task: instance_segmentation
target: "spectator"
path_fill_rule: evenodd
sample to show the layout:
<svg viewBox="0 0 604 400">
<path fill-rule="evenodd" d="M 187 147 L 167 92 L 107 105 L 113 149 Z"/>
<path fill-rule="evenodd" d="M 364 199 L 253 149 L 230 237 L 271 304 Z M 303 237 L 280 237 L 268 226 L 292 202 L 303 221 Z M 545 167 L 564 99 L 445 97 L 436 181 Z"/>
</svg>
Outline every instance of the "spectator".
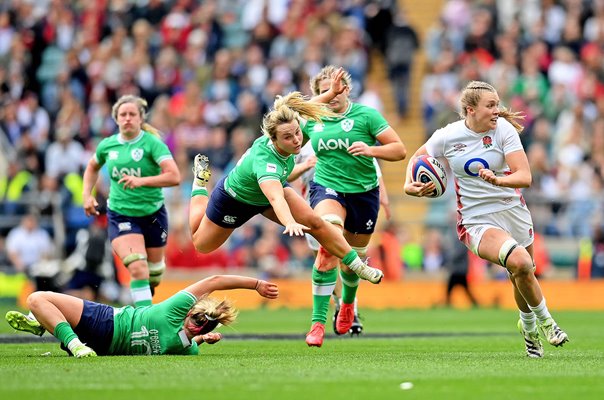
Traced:
<svg viewBox="0 0 604 400">
<path fill-rule="evenodd" d="M 419 47 L 419 41 L 418 36 L 415 30 L 410 24 L 404 11 L 401 10 L 395 15 L 392 26 L 387 30 L 386 39 L 386 49 L 385 53 L 389 79 L 393 85 L 393 90 L 395 94 L 398 114 L 402 117 L 406 116 L 408 109 L 411 73 L 414 62 L 414 55 Z"/>
<path fill-rule="evenodd" d="M 54 245 L 48 232 L 39 227 L 37 215 L 30 212 L 22 218 L 20 224 L 9 232 L 6 241 L 6 247 L 7 253 L 12 265 L 16 272 L 23 272 L 31 279 L 35 286 L 36 290 L 58 290 L 51 277 L 45 276 L 44 271 L 39 271 L 35 267 L 44 261 L 49 259 L 54 256 Z"/>
<path fill-rule="evenodd" d="M 50 177 L 57 179 L 67 174 L 72 173 L 80 174 L 86 163 L 86 156 L 88 155 L 85 151 L 81 143 L 75 141 L 72 133 L 69 127 L 59 127 L 56 133 L 56 141 L 50 144 L 45 154 L 45 160 L 46 174 Z"/>
</svg>

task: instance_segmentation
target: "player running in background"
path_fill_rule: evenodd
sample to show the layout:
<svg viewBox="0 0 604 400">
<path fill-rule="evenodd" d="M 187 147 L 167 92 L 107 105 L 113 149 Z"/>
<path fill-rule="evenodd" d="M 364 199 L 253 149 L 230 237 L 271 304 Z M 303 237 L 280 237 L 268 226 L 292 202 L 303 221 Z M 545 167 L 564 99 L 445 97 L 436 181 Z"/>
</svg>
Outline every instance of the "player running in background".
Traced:
<svg viewBox="0 0 604 400">
<path fill-rule="evenodd" d="M 164 197 L 161 188 L 178 185 L 180 181 L 180 174 L 172 155 L 156 129 L 145 122 L 147 103 L 144 99 L 131 95 L 126 95 L 119 98 L 112 108 L 112 116 L 119 128 L 119 132 L 101 141 L 86 168 L 83 179 L 83 206 L 87 216 L 98 215 L 98 204 L 93 193 L 102 165 L 106 165 L 110 176 L 110 189 L 108 203 L 108 231 L 113 250 L 128 269 L 131 277 L 130 287 L 132 300 L 135 306 L 151 305 L 152 301 L 152 288 L 158 285 L 165 270 L 164 254 L 168 232 L 168 218 L 164 203 Z"/>
<path fill-rule="evenodd" d="M 242 225 L 255 215 L 260 214 L 273 221 L 285 226 L 284 234 L 300 236 L 307 232 L 311 234 L 346 265 L 364 279 L 378 284 L 384 276 L 380 270 L 367 266 L 349 245 L 339 231 L 319 217 L 296 191 L 285 182 L 294 167 L 294 156 L 302 149 L 303 139 L 299 124 L 299 118 L 315 120 L 334 114 L 322 104 L 306 101 L 299 92 L 292 92 L 285 96 L 278 96 L 271 110 L 264 116 L 262 128 L 263 136 L 257 139 L 241 158 L 234 169 L 224 178 L 219 181 L 209 197 L 206 185 L 210 176 L 208 157 L 200 155 L 195 156 L 194 171 L 195 178 L 191 195 L 189 222 L 194 244 L 198 252 L 209 253 L 222 245 L 236 228 Z M 324 96 L 331 99 L 341 90 L 337 84 Z"/>
<path fill-rule="evenodd" d="M 136 308 L 129 306 L 118 308 L 55 292 L 34 292 L 27 298 L 27 304 L 35 319 L 29 317 L 17 311 L 9 311 L 5 317 L 8 323 L 15 329 L 42 336 L 47 330 L 60 341 L 63 349 L 77 358 L 92 357 L 99 355 L 161 355 L 165 354 L 188 355 L 196 355 L 199 351 L 198 346 L 205 342 L 209 344 L 217 343 L 222 337 L 221 333 L 212 332 L 217 326 L 230 324 L 236 319 L 237 313 L 228 300 L 221 301 L 207 296 L 217 290 L 245 289 L 254 290 L 263 297 L 273 299 L 278 298 L 278 289 L 275 284 L 253 278 L 234 275 L 215 275 L 201 280 L 185 288 L 161 303 Z"/>
<path fill-rule="evenodd" d="M 370 239 L 375 229 L 380 203 L 380 194 L 377 170 L 374 163 L 374 158 L 398 162 L 406 157 L 406 149 L 398 135 L 379 112 L 372 108 L 352 102 L 349 97 L 351 86 L 351 76 L 346 70 L 339 78 L 334 75 L 338 68 L 334 66 L 327 66 L 311 79 L 310 86 L 314 97 L 328 92 L 336 79 L 341 79 L 344 90 L 327 102 L 328 106 L 337 116 L 323 118 L 319 121 L 308 121 L 301 126 L 303 133 L 309 137 L 317 158 L 314 178 L 310 185 L 310 205 L 326 221 L 342 230 L 346 239 L 361 257 L 365 257 Z M 343 334 L 349 331 L 354 321 L 354 304 L 359 283 L 359 277 L 345 265 L 341 264 L 326 248 L 322 247 L 312 273 L 313 301 L 312 326 L 305 339 L 308 346 L 322 346 L 330 298 L 336 285 L 339 264 L 342 284 L 342 300 L 336 323 L 336 332 Z"/>
<path fill-rule="evenodd" d="M 315 172 L 314 167 L 316 164 L 316 157 L 311 143 L 307 142 L 302 148 L 296 159 L 296 166 L 287 180 L 292 183 L 298 179 L 300 179 L 299 191 L 304 198 L 309 200 L 308 195 L 310 184 L 314 177 Z M 377 159 L 373 159 L 377 170 L 380 187 L 380 204 L 383 208 L 387 219 L 389 220 L 391 216 L 390 214 L 389 199 Z M 334 302 L 335 308 L 333 319 L 333 327 L 334 333 L 339 334 L 337 330 L 336 323 L 341 304 L 341 280 L 338 279 L 331 297 Z M 348 332 L 352 335 L 362 333 L 363 326 L 359 318 L 357 303 L 357 299 L 355 296 L 354 307 L 354 320 Z M 305 236 L 308 246 L 317 258 L 320 245 L 311 235 L 307 234 Z"/>
<path fill-rule="evenodd" d="M 518 134 L 524 129 L 516 120 L 524 118 L 520 113 L 513 113 L 502 106 L 496 89 L 486 82 L 473 81 L 466 86 L 461 95 L 461 120 L 450 124 L 438 130 L 415 152 L 414 157 L 425 154 L 446 160 L 454 174 L 458 208 L 457 234 L 460 240 L 476 255 L 492 263 L 500 265 L 507 269 L 514 291 L 514 297 L 520 312 L 518 327 L 524 338 L 526 351 L 528 357 L 543 357 L 543 350 L 539 330 L 551 345 L 560 346 L 569 340 L 567 334 L 559 328 L 549 312 L 539 284 L 534 274 L 533 247 L 534 236 L 531 215 L 519 189 L 530 186 L 532 178 L 529 164 Z M 410 195 L 422 197 L 434 190 L 434 184 L 413 182 L 410 170 L 411 161 L 406 173 L 405 192 Z"/>
</svg>

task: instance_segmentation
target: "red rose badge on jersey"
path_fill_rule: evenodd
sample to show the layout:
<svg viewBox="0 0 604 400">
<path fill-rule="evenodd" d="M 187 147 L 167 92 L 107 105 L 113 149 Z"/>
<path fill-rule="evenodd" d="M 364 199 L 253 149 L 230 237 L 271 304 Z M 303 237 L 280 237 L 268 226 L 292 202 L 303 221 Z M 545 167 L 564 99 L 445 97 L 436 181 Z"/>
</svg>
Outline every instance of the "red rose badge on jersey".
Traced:
<svg viewBox="0 0 604 400">
<path fill-rule="evenodd" d="M 489 136 L 484 136 L 482 139 L 484 149 L 485 148 L 491 148 L 492 146 L 492 138 Z"/>
</svg>

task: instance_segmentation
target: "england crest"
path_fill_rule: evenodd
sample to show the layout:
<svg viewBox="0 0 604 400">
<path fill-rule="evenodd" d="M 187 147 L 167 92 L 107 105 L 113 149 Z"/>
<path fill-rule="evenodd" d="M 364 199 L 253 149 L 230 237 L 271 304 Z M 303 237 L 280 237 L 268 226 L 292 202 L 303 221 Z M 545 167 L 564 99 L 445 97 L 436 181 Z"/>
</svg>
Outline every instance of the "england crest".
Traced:
<svg viewBox="0 0 604 400">
<path fill-rule="evenodd" d="M 342 129 L 346 132 L 348 132 L 352 129 L 354 124 L 354 120 L 350 119 L 346 119 L 342 121 L 341 120 L 341 125 Z"/>
<path fill-rule="evenodd" d="M 131 151 L 131 156 L 133 160 L 138 162 L 139 161 L 142 159 L 144 152 L 144 150 L 139 148 L 136 148 Z"/>
</svg>

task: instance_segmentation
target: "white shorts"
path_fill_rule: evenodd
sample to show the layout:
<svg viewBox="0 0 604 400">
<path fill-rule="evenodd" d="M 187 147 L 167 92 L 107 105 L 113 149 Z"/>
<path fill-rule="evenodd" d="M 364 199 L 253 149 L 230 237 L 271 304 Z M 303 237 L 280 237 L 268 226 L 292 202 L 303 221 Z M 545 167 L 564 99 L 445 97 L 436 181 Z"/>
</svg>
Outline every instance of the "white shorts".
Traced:
<svg viewBox="0 0 604 400">
<path fill-rule="evenodd" d="M 478 248 L 483 235 L 488 228 L 495 228 L 503 230 L 510 234 L 511 237 L 517 241 L 520 246 L 526 247 L 533 243 L 534 238 L 532 218 L 530 212 L 526 206 L 515 206 L 515 207 L 505 210 L 489 214 L 464 218 L 457 226 L 458 237 L 474 254 L 478 255 Z"/>
</svg>

